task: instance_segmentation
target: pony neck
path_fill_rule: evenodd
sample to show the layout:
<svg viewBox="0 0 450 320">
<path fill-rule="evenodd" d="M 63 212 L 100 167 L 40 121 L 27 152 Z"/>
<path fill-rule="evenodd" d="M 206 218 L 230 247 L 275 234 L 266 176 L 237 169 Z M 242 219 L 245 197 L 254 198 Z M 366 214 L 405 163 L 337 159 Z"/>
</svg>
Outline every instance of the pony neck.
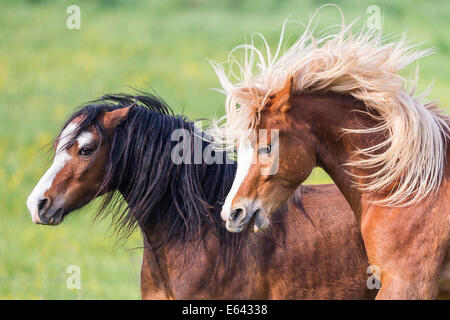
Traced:
<svg viewBox="0 0 450 320">
<path fill-rule="evenodd" d="M 316 140 L 313 142 L 316 154 L 316 164 L 327 172 L 336 184 L 352 208 L 358 220 L 362 215 L 364 195 L 353 184 L 354 181 L 349 174 L 358 175 L 364 175 L 369 172 L 352 167 L 345 166 L 350 160 L 356 148 L 366 147 L 369 142 L 376 138 L 369 134 L 365 135 L 361 135 L 346 133 L 342 131 L 343 128 L 354 129 L 360 129 L 363 127 L 376 126 L 376 121 L 360 112 L 365 111 L 365 107 L 363 103 L 350 96 L 334 94 L 310 95 L 304 94 L 291 96 L 292 110 L 296 111 L 291 113 L 294 118 L 293 124 L 306 122 L 311 126 L 311 130 Z M 378 140 L 383 137 L 377 137 Z"/>
<path fill-rule="evenodd" d="M 209 146 L 208 142 L 202 140 L 192 123 L 180 116 L 163 115 L 153 111 L 139 109 L 131 110 L 126 125 L 120 128 L 113 139 L 111 154 L 113 158 L 108 169 L 115 174 L 114 184 L 127 203 L 129 211 L 123 221 L 125 226 L 131 225 L 137 225 L 146 233 L 161 234 L 159 245 L 164 245 L 174 241 L 184 243 L 204 234 L 209 230 L 221 231 L 220 207 L 219 203 L 223 202 L 233 181 L 236 168 L 236 164 L 203 163 L 196 163 L 194 158 L 197 151 L 193 149 L 191 161 L 175 164 L 172 160 L 172 151 L 179 142 L 172 140 L 172 134 L 175 130 L 184 129 L 189 133 L 192 143 L 192 148 L 200 143 L 203 151 Z M 194 139 L 198 139 L 199 143 L 194 143 Z M 223 153 L 224 159 L 227 154 Z"/>
</svg>

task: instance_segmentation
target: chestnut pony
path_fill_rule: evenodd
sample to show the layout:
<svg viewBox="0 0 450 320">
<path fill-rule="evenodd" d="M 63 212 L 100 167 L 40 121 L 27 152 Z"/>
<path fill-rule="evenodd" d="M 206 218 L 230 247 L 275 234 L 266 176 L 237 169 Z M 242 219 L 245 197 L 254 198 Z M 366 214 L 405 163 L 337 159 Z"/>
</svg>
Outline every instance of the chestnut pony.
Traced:
<svg viewBox="0 0 450 320">
<path fill-rule="evenodd" d="M 219 212 L 235 176 L 236 164 L 228 159 L 225 152 L 214 153 L 210 144 L 202 139 L 202 132 L 182 116 L 174 116 L 170 108 L 159 98 L 149 94 L 142 94 L 138 96 L 109 95 L 88 104 L 70 117 L 54 144 L 55 152 L 54 162 L 39 182 L 29 197 L 27 203 L 34 222 L 40 224 L 57 225 L 72 211 L 83 206 L 99 195 L 105 195 L 98 214 L 106 210 L 112 214 L 113 222 L 125 236 L 138 226 L 143 234 L 144 250 L 141 274 L 141 294 L 144 299 L 365 299 L 373 297 L 377 290 L 369 290 L 366 284 L 368 263 L 360 233 L 350 208 L 335 186 L 302 187 L 278 212 L 268 233 L 253 233 L 247 230 L 241 234 L 231 234 L 224 228 Z M 217 162 L 194 162 L 196 146 L 200 145 L 200 154 L 212 153 Z M 191 155 L 178 164 L 173 161 L 173 150 Z M 173 133 L 181 130 L 185 135 L 175 139 Z M 333 222 L 333 215 L 340 218 Z"/>
<path fill-rule="evenodd" d="M 382 286 L 377 299 L 430 299 L 436 297 L 439 285 L 443 295 L 450 295 L 450 209 L 449 118 L 436 108 L 437 102 L 424 103 L 424 95 L 416 97 L 405 89 L 406 80 L 398 74 L 401 69 L 431 52 L 418 50 L 403 39 L 397 42 L 385 42 L 379 33 L 368 31 L 352 34 L 349 27 L 343 25 L 336 31 L 317 38 L 312 37 L 311 23 L 304 34 L 284 53 L 279 54 L 285 28 L 276 52 L 273 57 L 268 46 L 265 55 L 252 44 L 240 46 L 246 53 L 245 61 L 239 65 L 241 78 L 236 82 L 228 78 L 221 64 L 213 64 L 227 97 L 226 118 L 222 121 L 215 121 L 212 132 L 220 142 L 238 146 L 238 167 L 235 180 L 221 213 L 229 231 L 239 232 L 255 214 L 268 225 L 268 217 L 286 201 L 309 175 L 315 166 L 323 168 L 332 178 L 350 205 L 359 223 L 370 263 L 380 270 Z"/>
</svg>

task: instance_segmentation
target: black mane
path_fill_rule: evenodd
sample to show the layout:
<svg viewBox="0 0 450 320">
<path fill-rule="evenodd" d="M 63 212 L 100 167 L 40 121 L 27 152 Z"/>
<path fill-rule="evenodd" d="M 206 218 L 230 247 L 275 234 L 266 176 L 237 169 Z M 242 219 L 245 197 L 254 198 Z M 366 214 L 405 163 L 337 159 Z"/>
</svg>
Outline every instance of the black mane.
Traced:
<svg viewBox="0 0 450 320">
<path fill-rule="evenodd" d="M 221 252 L 215 253 L 229 263 L 235 254 L 243 235 L 230 233 L 224 228 L 220 213 L 223 202 L 233 182 L 237 164 L 207 164 L 203 161 L 199 164 L 193 164 L 194 153 L 190 164 L 174 164 L 171 158 L 172 149 L 179 142 L 171 140 L 172 132 L 177 129 L 186 129 L 190 134 L 193 148 L 195 139 L 200 139 L 203 150 L 210 144 L 199 136 L 199 131 L 185 116 L 175 116 L 172 110 L 161 98 L 151 94 L 139 92 L 139 95 L 106 95 L 99 99 L 90 102 L 72 116 L 66 123 L 64 127 L 75 118 L 82 115 L 82 120 L 72 141 L 76 139 L 77 135 L 93 124 L 100 134 L 100 143 L 106 139 L 111 139 L 111 148 L 104 178 L 99 194 L 107 193 L 99 210 L 98 215 L 106 211 L 112 214 L 113 224 L 122 236 L 128 236 L 138 226 L 145 230 L 161 224 L 166 227 L 165 238 L 151 246 L 161 247 L 172 241 L 183 243 L 203 239 L 206 232 L 214 231 L 221 243 Z M 126 119 L 119 125 L 110 137 L 98 119 L 101 113 L 124 107 L 131 107 Z M 217 154 L 225 163 L 226 153 Z M 118 190 L 127 203 L 122 202 Z"/>
</svg>

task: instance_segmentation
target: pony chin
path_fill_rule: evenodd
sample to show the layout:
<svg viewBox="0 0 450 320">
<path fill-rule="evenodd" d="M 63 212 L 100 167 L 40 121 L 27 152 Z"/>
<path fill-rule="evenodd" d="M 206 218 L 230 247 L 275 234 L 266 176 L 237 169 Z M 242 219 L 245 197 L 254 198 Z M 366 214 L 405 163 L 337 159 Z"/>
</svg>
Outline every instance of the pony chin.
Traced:
<svg viewBox="0 0 450 320">
<path fill-rule="evenodd" d="M 230 223 L 230 221 L 226 219 L 226 229 L 230 232 L 235 233 L 239 233 L 243 231 L 247 228 L 251 231 L 255 233 L 266 230 L 270 226 L 270 221 L 266 212 L 260 210 L 256 210 L 252 215 L 248 217 L 241 223 L 237 225 Z"/>
<path fill-rule="evenodd" d="M 260 210 L 255 213 L 254 218 L 253 232 L 257 233 L 266 229 L 269 227 L 270 221 L 266 213 Z"/>
</svg>

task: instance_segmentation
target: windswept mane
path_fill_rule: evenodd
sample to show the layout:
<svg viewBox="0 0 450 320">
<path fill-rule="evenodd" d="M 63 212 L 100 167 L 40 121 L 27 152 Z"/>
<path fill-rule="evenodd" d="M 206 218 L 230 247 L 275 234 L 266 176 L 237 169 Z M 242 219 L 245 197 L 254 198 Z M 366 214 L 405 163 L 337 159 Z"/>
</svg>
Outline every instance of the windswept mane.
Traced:
<svg viewBox="0 0 450 320">
<path fill-rule="evenodd" d="M 376 204 L 394 206 L 404 206 L 414 204 L 435 193 L 442 181 L 445 163 L 446 141 L 449 137 L 449 119 L 437 109 L 438 102 L 424 102 L 426 93 L 414 96 L 417 79 L 407 79 L 399 75 L 399 71 L 419 59 L 432 53 L 430 49 L 420 50 L 414 45 L 406 41 L 403 35 L 399 41 L 390 42 L 377 31 L 363 30 L 355 35 L 351 31 L 352 23 L 348 26 L 343 22 L 336 32 L 329 32 L 316 38 L 312 26 L 314 16 L 299 39 L 281 55 L 286 22 L 283 26 L 279 43 L 273 56 L 265 39 L 261 36 L 265 46 L 265 52 L 256 48 L 253 42 L 236 47 L 229 55 L 230 73 L 226 72 L 222 64 L 212 62 L 226 97 L 226 116 L 213 122 L 212 131 L 216 141 L 233 147 L 241 137 L 249 134 L 258 126 L 260 114 L 269 97 L 283 89 L 289 79 L 293 79 L 292 90 L 298 93 L 320 93 L 331 92 L 351 95 L 365 104 L 369 115 L 379 121 L 379 126 L 357 130 L 342 129 L 346 132 L 361 134 L 370 133 L 388 133 L 387 141 L 356 151 L 357 157 L 347 165 L 362 168 L 379 168 L 371 177 L 371 182 L 357 185 L 361 190 L 369 192 L 382 190 L 393 185 L 399 186 L 386 198 Z M 233 54 L 240 50 L 244 50 L 244 59 L 241 63 Z M 237 65 L 239 73 L 233 72 L 232 67 Z M 408 84 L 412 89 L 407 91 Z"/>
</svg>

